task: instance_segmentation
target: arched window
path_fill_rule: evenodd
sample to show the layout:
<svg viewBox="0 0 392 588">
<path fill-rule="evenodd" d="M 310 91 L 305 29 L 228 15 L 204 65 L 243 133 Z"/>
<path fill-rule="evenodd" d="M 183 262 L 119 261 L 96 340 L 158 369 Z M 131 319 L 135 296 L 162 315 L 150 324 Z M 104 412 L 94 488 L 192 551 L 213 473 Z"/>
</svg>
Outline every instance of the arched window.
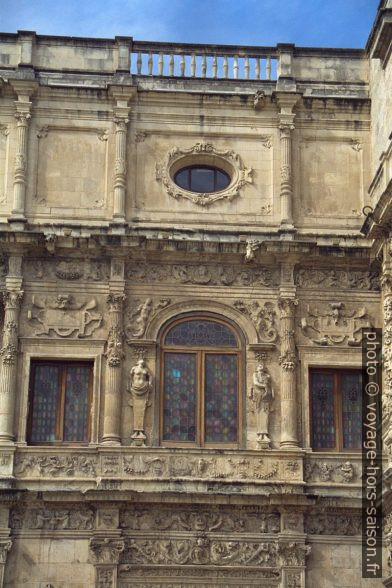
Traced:
<svg viewBox="0 0 392 588">
<path fill-rule="evenodd" d="M 204 317 L 186 317 L 172 323 L 164 332 L 161 340 L 162 366 L 161 391 L 161 440 L 163 445 L 224 446 L 237 446 L 239 438 L 240 408 L 239 395 L 240 342 L 238 336 L 230 326 L 221 320 Z"/>
</svg>

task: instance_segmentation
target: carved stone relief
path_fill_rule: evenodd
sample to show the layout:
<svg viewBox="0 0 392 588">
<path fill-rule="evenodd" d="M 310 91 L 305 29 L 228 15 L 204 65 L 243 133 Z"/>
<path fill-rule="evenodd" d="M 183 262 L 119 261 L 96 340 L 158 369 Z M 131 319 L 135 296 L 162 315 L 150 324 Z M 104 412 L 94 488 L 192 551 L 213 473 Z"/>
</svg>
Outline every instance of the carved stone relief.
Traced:
<svg viewBox="0 0 392 588">
<path fill-rule="evenodd" d="M 161 182 L 163 187 L 168 195 L 176 199 L 186 199 L 199 206 L 208 206 L 217 201 L 226 199 L 230 201 L 239 195 L 240 189 L 247 184 L 252 183 L 252 169 L 245 167 L 240 156 L 232 150 L 220 150 L 210 143 L 198 143 L 187 149 L 182 149 L 175 147 L 169 150 L 164 160 L 156 164 L 156 179 Z M 226 170 L 231 178 L 230 184 L 224 189 L 217 192 L 209 193 L 199 193 L 186 190 L 178 186 L 173 179 L 173 171 L 176 171 L 182 167 L 192 164 L 207 164 L 213 164 Z"/>
<path fill-rule="evenodd" d="M 356 270 L 313 269 L 307 268 L 299 269 L 296 273 L 295 278 L 295 282 L 299 287 L 308 288 L 313 288 L 318 287 L 332 289 L 353 289 L 369 291 L 370 290 L 378 291 L 380 287 L 379 273 L 376 267 L 372 271 Z"/>
<path fill-rule="evenodd" d="M 17 455 L 15 458 L 15 475 L 23 477 L 28 476 L 37 476 L 42 475 L 54 477 L 59 476 L 67 476 L 71 477 L 75 476 L 90 477 L 96 475 L 96 468 L 97 464 L 95 459 L 87 456 L 78 456 L 34 455 L 29 455 L 23 456 Z"/>
<path fill-rule="evenodd" d="M 269 435 L 269 415 L 272 410 L 272 403 L 274 399 L 274 393 L 270 375 L 264 365 L 263 358 L 260 357 L 259 362 L 253 375 L 253 384 L 248 396 L 252 403 L 252 408 L 256 415 L 256 426 L 257 440 L 259 447 L 265 449 L 270 447 L 271 441 Z"/>
<path fill-rule="evenodd" d="M 302 318 L 300 326 L 304 336 L 312 342 L 318 345 L 341 345 L 346 344 L 350 346 L 359 346 L 361 342 L 361 329 L 365 327 L 370 327 L 372 323 L 367 311 L 366 307 L 361 307 L 355 310 L 347 310 L 343 302 L 328 303 L 328 308 L 321 310 L 307 306 L 307 316 Z"/>
<path fill-rule="evenodd" d="M 263 304 L 257 301 L 248 301 L 238 300 L 234 302 L 235 308 L 249 317 L 256 328 L 261 342 L 271 343 L 275 342 L 278 336 L 278 330 L 276 324 L 276 314 L 275 305 L 270 302 L 266 302 Z"/>
<path fill-rule="evenodd" d="M 119 558 L 125 546 L 123 540 L 121 539 L 106 537 L 92 537 L 89 542 L 90 552 L 90 556 L 93 563 L 112 564 L 118 564 Z"/>
<path fill-rule="evenodd" d="M 148 505 L 139 505 L 132 508 L 125 508 L 120 515 L 120 526 L 124 529 L 142 531 L 159 531 L 212 532 L 245 533 L 278 533 L 280 529 L 280 517 L 278 513 L 270 512 L 256 507 L 229 509 L 220 508 L 200 509 L 187 508 L 175 509 L 163 506 L 155 507 Z"/>
<path fill-rule="evenodd" d="M 24 264 L 24 273 L 26 278 L 32 280 L 56 280 L 76 282 L 80 280 L 89 281 L 104 281 L 109 279 L 109 264 L 107 260 L 97 259 L 64 259 L 54 260 L 42 258 L 30 259 Z"/>
<path fill-rule="evenodd" d="M 95 520 L 95 514 L 93 510 L 88 508 L 81 508 L 78 506 L 74 508 L 62 507 L 53 508 L 52 506 L 47 505 L 44 507 L 35 508 L 29 507 L 17 507 L 12 510 L 10 520 L 10 525 L 12 529 L 63 530 L 90 530 L 94 528 Z"/>
<path fill-rule="evenodd" d="M 277 547 L 275 543 L 269 542 L 231 541 L 224 541 L 200 536 L 195 538 L 183 539 L 146 539 L 133 538 L 128 540 L 126 548 L 121 559 L 123 563 L 137 564 L 182 565 L 213 565 L 272 566 L 276 565 L 277 555 Z"/>
<path fill-rule="evenodd" d="M 251 285 L 270 288 L 276 287 L 279 283 L 279 272 L 276 268 L 261 266 L 244 268 L 243 266 L 235 265 L 193 265 L 189 264 L 183 265 L 173 265 L 153 263 L 137 262 L 130 262 L 127 266 L 126 276 L 134 283 L 146 283 L 150 282 L 190 284 L 205 285 L 236 286 L 249 286 Z"/>
<path fill-rule="evenodd" d="M 278 549 L 279 556 L 280 562 L 282 566 L 305 566 L 305 558 L 309 555 L 311 550 L 311 546 L 299 543 L 293 542 L 279 544 Z"/>
<path fill-rule="evenodd" d="M 144 427 L 145 414 L 148 406 L 150 406 L 150 395 L 152 390 L 153 378 L 151 372 L 147 367 L 144 359 L 140 359 L 135 366 L 130 369 L 130 378 L 128 390 L 130 396 L 129 403 L 133 410 L 133 433 L 131 437 L 135 445 L 144 446 L 146 438 Z"/>
<path fill-rule="evenodd" d="M 331 513 L 320 512 L 316 514 L 307 514 L 305 521 L 305 532 L 309 534 L 332 535 L 345 535 L 349 536 L 354 535 L 358 535 L 361 533 L 362 523 L 361 515 L 352 515 L 345 513 L 337 514 L 336 512 Z"/>
<path fill-rule="evenodd" d="M 45 298 L 42 300 L 33 296 L 31 308 L 28 312 L 28 319 L 33 322 L 38 322 L 41 326 L 33 333 L 37 336 L 45 335 L 49 336 L 54 334 L 60 337 L 67 337 L 75 335 L 79 338 L 89 337 L 101 326 L 103 318 L 101 313 L 94 311 L 97 307 L 97 303 L 94 298 L 84 302 L 77 302 L 73 296 L 69 294 L 60 294 L 53 298 Z"/>
<path fill-rule="evenodd" d="M 170 298 L 162 298 L 158 301 L 153 301 L 153 298 L 148 298 L 144 300 L 144 302 L 138 299 L 131 302 L 132 306 L 128 313 L 128 320 L 125 331 L 128 338 L 141 338 L 145 332 L 149 321 L 160 309 L 164 308 L 170 304 Z"/>
<path fill-rule="evenodd" d="M 311 460 L 305 462 L 304 471 L 304 475 L 305 481 L 312 482 L 329 482 L 352 483 L 358 481 L 358 472 L 356 467 L 352 463 L 348 461 L 341 463 L 323 461 L 309 461 Z"/>
</svg>

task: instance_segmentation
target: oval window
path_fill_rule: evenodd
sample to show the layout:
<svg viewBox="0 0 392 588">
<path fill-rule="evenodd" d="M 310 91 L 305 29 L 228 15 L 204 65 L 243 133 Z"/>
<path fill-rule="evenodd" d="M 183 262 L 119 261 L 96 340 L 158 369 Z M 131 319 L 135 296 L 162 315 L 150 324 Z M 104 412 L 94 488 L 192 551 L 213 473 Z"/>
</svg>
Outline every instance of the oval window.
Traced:
<svg viewBox="0 0 392 588">
<path fill-rule="evenodd" d="M 209 193 L 223 190 L 229 186 L 231 179 L 227 173 L 215 167 L 198 165 L 199 166 L 189 166 L 181 169 L 174 175 L 174 180 L 177 185 L 182 188 L 193 192 L 204 193 Z"/>
</svg>

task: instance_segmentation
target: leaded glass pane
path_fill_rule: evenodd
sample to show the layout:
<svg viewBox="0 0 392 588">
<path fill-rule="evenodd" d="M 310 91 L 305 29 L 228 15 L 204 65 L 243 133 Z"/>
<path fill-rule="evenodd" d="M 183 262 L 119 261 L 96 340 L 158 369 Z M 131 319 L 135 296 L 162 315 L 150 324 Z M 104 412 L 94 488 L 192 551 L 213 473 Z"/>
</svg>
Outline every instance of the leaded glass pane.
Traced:
<svg viewBox="0 0 392 588">
<path fill-rule="evenodd" d="M 181 441 L 196 442 L 196 397 L 197 393 L 196 362 L 196 355 L 188 353 L 165 353 L 164 382 L 163 423 L 163 440 L 168 441 Z"/>
<path fill-rule="evenodd" d="M 220 323 L 212 321 L 199 319 L 195 320 L 184 321 L 174 326 L 166 335 L 165 342 L 167 345 L 190 346 L 229 347 L 237 347 L 236 339 L 232 331 L 226 326 Z"/>
<path fill-rule="evenodd" d="M 348 372 L 342 374 L 341 379 L 342 406 L 343 412 L 343 449 L 361 449 L 361 424 L 362 406 L 361 399 L 362 389 L 361 372 Z"/>
<path fill-rule="evenodd" d="M 313 438 L 312 445 L 314 449 L 323 448 L 335 448 L 336 444 L 335 427 L 335 413 L 333 388 L 334 382 L 334 377 L 332 373 L 312 372 L 311 378 L 312 414 L 312 426 Z"/>
<path fill-rule="evenodd" d="M 237 441 L 237 389 L 238 385 L 237 366 L 237 355 L 221 354 L 206 354 L 205 359 L 205 442 L 220 442 L 233 443 Z"/>
<path fill-rule="evenodd" d="M 64 426 L 64 441 L 88 441 L 88 419 L 89 381 L 91 368 L 88 366 L 75 365 L 67 365 L 66 372 L 65 405 Z"/>
<path fill-rule="evenodd" d="M 35 443 L 40 442 L 51 442 L 56 440 L 56 423 L 60 384 L 60 366 L 56 365 L 43 365 L 37 364 L 34 369 L 33 384 L 33 390 L 34 388 L 31 427 L 31 442 Z"/>
</svg>

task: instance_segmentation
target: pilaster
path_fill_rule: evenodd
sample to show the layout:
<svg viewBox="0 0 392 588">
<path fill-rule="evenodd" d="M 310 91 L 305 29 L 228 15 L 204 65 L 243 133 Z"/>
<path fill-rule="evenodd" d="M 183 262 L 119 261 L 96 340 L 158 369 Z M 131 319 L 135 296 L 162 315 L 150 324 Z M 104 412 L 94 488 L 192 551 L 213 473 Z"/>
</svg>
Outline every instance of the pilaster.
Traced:
<svg viewBox="0 0 392 588">
<path fill-rule="evenodd" d="M 18 230 L 23 230 L 26 221 L 25 212 L 26 187 L 27 183 L 28 153 L 28 136 L 32 105 L 31 97 L 37 89 L 38 83 L 30 81 L 13 80 L 11 84 L 18 98 L 14 103 L 15 107 L 16 129 L 17 133 L 16 138 L 16 152 L 14 166 L 13 205 L 8 222 L 13 223 L 14 228 Z"/>
<path fill-rule="evenodd" d="M 129 119 L 131 108 L 128 103 L 136 96 L 136 88 L 125 86 L 113 86 L 110 86 L 110 92 L 116 103 L 113 109 L 113 119 L 115 126 L 115 163 L 113 183 L 114 196 L 113 209 L 113 225 L 119 227 L 125 225 L 126 205 L 127 169 L 127 135 Z"/>
</svg>

